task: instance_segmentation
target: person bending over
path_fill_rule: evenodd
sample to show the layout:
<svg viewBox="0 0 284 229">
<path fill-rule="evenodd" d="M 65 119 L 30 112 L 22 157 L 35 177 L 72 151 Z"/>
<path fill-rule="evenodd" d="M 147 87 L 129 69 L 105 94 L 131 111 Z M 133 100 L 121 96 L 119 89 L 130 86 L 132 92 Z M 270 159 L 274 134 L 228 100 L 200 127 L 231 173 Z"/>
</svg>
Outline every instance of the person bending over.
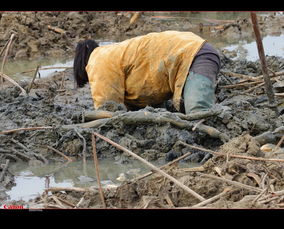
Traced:
<svg viewBox="0 0 284 229">
<path fill-rule="evenodd" d="M 216 78 L 220 68 L 220 58 L 217 51 L 204 39 L 197 35 L 191 32 L 169 31 L 155 32 L 140 36 L 135 37 L 124 41 L 103 46 L 99 46 L 94 40 L 85 40 L 78 43 L 76 48 L 74 62 L 74 76 L 77 87 L 82 87 L 89 82 L 95 109 L 99 108 L 107 102 L 111 101 L 123 104 L 129 109 L 138 108 L 143 108 L 147 106 L 157 106 L 167 100 L 172 99 L 175 109 L 180 112 L 190 113 L 207 110 L 215 103 L 215 96 Z"/>
</svg>

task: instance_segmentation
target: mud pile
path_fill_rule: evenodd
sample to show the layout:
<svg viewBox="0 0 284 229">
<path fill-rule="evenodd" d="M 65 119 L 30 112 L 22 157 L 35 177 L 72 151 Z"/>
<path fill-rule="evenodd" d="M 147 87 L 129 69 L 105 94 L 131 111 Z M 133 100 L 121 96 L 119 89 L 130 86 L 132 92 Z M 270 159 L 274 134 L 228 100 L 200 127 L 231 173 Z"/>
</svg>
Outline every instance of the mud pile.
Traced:
<svg viewBox="0 0 284 229">
<path fill-rule="evenodd" d="M 201 201 L 189 193 L 177 186 L 171 181 L 157 173 L 143 179 L 139 179 L 134 182 L 128 181 L 117 187 L 104 188 L 104 197 L 105 207 L 112 208 L 240 208 L 283 208 L 284 201 L 283 196 L 283 191 L 284 185 L 283 181 L 284 171 L 283 164 L 264 161 L 259 161 L 249 160 L 245 158 L 256 154 L 255 152 L 260 151 L 258 143 L 249 135 L 245 135 L 233 139 L 221 147 L 219 152 L 228 153 L 229 157 L 226 161 L 223 156 L 216 156 L 209 160 L 203 166 L 192 168 L 179 168 L 176 164 L 163 169 L 166 173 L 174 177 L 180 182 L 190 188 L 195 192 L 202 196 L 207 201 Z M 97 187 L 87 189 L 49 189 L 50 193 L 44 193 L 30 203 L 32 207 L 62 208 L 103 208 L 102 201 Z M 234 154 L 228 152 L 237 152 L 242 158 L 234 158 Z M 59 207 L 58 202 L 64 205 Z"/>
<path fill-rule="evenodd" d="M 10 37 L 13 32 L 15 35 L 15 39 L 13 47 L 11 51 L 11 57 L 14 58 L 28 57 L 33 58 L 48 56 L 57 56 L 72 55 L 74 52 L 74 48 L 78 41 L 88 38 L 91 38 L 96 40 L 102 37 L 115 41 L 132 37 L 152 32 L 157 32 L 169 29 L 177 29 L 186 30 L 193 26 L 188 20 L 184 20 L 178 29 L 175 22 L 169 22 L 165 23 L 142 16 L 134 23 L 130 25 L 131 13 L 103 12 L 4 12 L 0 14 L 0 47 L 3 47 L 6 42 Z"/>
<path fill-rule="evenodd" d="M 163 20 L 150 12 L 142 12 L 138 19 L 133 21 L 133 13 L 123 12 L 33 12 L 0 12 L 0 47 L 3 47 L 12 34 L 16 35 L 10 55 L 13 58 L 35 58 L 47 56 L 60 56 L 73 55 L 75 47 L 78 41 L 88 38 L 99 40 L 102 36 L 104 40 L 117 41 L 121 41 L 135 36 L 142 35 L 152 32 L 159 32 L 167 30 L 194 31 L 192 32 L 203 34 L 200 29 L 200 25 L 189 18 L 185 17 L 173 20 Z M 223 40 L 225 39 L 229 41 L 243 39 L 253 39 L 250 18 L 242 18 L 234 21 L 233 23 L 215 22 L 214 21 L 205 23 L 204 34 L 209 29 L 210 36 L 215 36 Z M 279 28 L 279 24 L 283 24 L 284 16 L 282 15 L 275 16 L 270 14 L 269 16 L 259 16 L 259 23 L 262 30 L 263 34 L 279 35 L 283 28 Z"/>
<path fill-rule="evenodd" d="M 50 147 L 55 148 L 67 156 L 81 161 L 85 151 L 87 159 L 92 159 L 92 149 L 91 134 L 96 131 L 130 150 L 148 161 L 164 164 L 190 151 L 195 155 L 202 156 L 192 157 L 189 161 L 200 162 L 208 152 L 194 149 L 184 144 L 196 145 L 223 153 L 228 157 L 215 155 L 202 166 L 201 172 L 191 171 L 174 166 L 167 169 L 165 171 L 207 199 L 220 194 L 225 188 L 230 187 L 228 193 L 207 207 L 226 208 L 251 208 L 255 207 L 266 208 L 283 207 L 283 202 L 280 194 L 283 189 L 283 162 L 272 162 L 252 160 L 230 156 L 236 154 L 258 157 L 268 156 L 259 150 L 262 145 L 269 142 L 274 144 L 278 143 L 283 134 L 284 114 L 277 115 L 268 105 L 263 87 L 257 88 L 250 93 L 243 93 L 247 86 L 227 88 L 222 86 L 236 84 L 242 79 L 221 73 L 218 76 L 217 101 L 222 112 L 204 119 L 203 124 L 213 127 L 220 132 L 227 135 L 229 141 L 225 143 L 222 139 L 211 136 L 197 129 L 193 132 L 191 127 L 183 129 L 168 122 L 161 123 L 153 122 L 129 124 L 122 119 L 117 118 L 111 119 L 99 126 L 86 128 L 65 128 L 69 126 L 86 122 L 84 114 L 94 109 L 89 86 L 77 90 L 73 90 L 73 70 L 66 70 L 45 79 L 36 79 L 29 96 L 22 95 L 19 89 L 6 83 L 0 92 L 0 128 L 2 132 L 0 136 L 0 158 L 2 178 L 2 200 L 5 200 L 5 191 L 13 186 L 13 176 L 9 171 L 9 164 L 5 167 L 8 159 L 10 164 L 21 160 L 32 166 L 41 166 L 45 164 L 57 162 L 65 162 L 64 158 L 55 153 Z M 158 174 L 133 182 L 129 182 L 115 189 L 105 190 L 107 207 L 135 208 L 174 207 L 196 207 L 199 202 L 192 195 L 177 187 L 170 181 Z M 223 65 L 222 70 L 251 75 L 257 77 L 260 73 L 260 65 L 256 62 L 234 61 L 223 55 L 222 60 Z M 99 159 L 110 158 L 116 163 L 130 163 L 134 159 L 106 142 L 98 139 L 96 147 Z M 89 196 L 89 190 L 83 193 L 85 201 L 79 207 L 102 207 L 98 193 L 94 197 L 92 190 Z M 66 191 L 53 194 L 77 204 L 82 197 L 82 191 L 78 192 Z M 176 116 L 168 100 L 161 108 L 147 107 L 139 111 L 158 114 L 170 111 L 172 116 Z M 268 62 L 272 71 L 279 72 L 284 67 L 282 58 L 269 57 Z M 248 185 L 257 189 L 241 188 L 235 185 L 206 176 L 206 174 L 216 176 Z M 31 127 L 44 127 L 40 129 L 26 129 L 3 133 L 7 130 Z M 118 110 L 114 105 L 109 104 L 106 108 L 111 111 Z M 24 88 L 28 87 L 30 82 L 19 82 Z M 54 197 L 45 196 L 45 201 L 54 201 Z M 129 113 L 121 107 L 117 108 L 123 114 Z M 41 204 L 42 198 L 35 200 L 34 203 Z M 191 123 L 198 126 L 196 120 Z M 280 97 L 277 102 L 283 102 Z M 279 155 L 274 155 L 277 160 Z"/>
</svg>

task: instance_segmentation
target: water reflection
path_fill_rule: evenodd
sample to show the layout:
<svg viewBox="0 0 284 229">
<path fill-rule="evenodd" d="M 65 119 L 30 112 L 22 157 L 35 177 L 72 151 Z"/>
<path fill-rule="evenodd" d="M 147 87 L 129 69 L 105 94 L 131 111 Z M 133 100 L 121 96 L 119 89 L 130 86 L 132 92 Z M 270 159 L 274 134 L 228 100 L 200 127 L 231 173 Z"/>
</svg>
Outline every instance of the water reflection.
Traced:
<svg viewBox="0 0 284 229">
<path fill-rule="evenodd" d="M 49 187 L 85 187 L 96 186 L 97 188 L 96 172 L 93 161 L 87 161 L 86 167 L 84 167 L 82 161 L 76 161 L 69 163 L 54 163 L 42 166 L 30 166 L 26 163 L 21 163 L 19 162 L 11 165 L 10 171 L 15 175 L 15 181 L 16 185 L 9 191 L 7 193 L 12 200 L 19 200 L 21 199 L 27 201 L 43 193 L 43 192 L 46 187 L 46 179 L 49 178 Z M 103 187 L 108 185 L 117 184 L 122 183 L 117 180 L 121 173 L 128 175 L 130 179 L 150 171 L 150 169 L 137 161 L 127 164 L 121 164 L 109 159 L 100 160 L 100 174 L 101 182 Z"/>
</svg>

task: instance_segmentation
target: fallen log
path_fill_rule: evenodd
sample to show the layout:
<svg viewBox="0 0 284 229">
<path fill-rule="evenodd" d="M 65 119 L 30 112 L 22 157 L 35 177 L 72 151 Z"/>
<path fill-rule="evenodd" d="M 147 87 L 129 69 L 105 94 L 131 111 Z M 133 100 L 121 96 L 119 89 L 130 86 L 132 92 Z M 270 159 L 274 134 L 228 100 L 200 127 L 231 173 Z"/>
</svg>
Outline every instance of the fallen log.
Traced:
<svg viewBox="0 0 284 229">
<path fill-rule="evenodd" d="M 84 128 L 97 128 L 108 123 L 118 121 L 128 125 L 134 125 L 152 123 L 159 124 L 163 124 L 168 123 L 178 128 L 182 129 L 186 129 L 191 131 L 195 126 L 195 130 L 208 134 L 211 138 L 219 138 L 223 142 L 229 141 L 229 137 L 226 134 L 222 133 L 215 128 L 204 124 L 200 124 L 196 126 L 196 123 L 181 119 L 180 117 L 185 119 L 200 118 L 202 114 L 209 115 L 213 111 L 201 112 L 197 114 L 186 115 L 179 113 L 178 114 L 169 112 L 162 112 L 156 113 L 145 111 L 134 111 L 132 112 L 126 112 L 118 115 L 111 118 L 105 118 L 92 121 L 86 123 L 67 125 L 62 126 L 63 129 Z M 222 112 L 216 110 L 214 115 L 221 113 Z M 104 113 L 110 115 L 112 113 Z M 96 113 L 100 115 L 100 112 Z M 96 116 L 95 112 L 93 116 Z"/>
<path fill-rule="evenodd" d="M 186 129 L 190 131 L 194 128 L 195 131 L 197 131 L 208 134 L 211 138 L 219 138 L 223 142 L 229 141 L 229 137 L 224 133 L 222 133 L 215 128 L 201 123 L 197 126 L 195 122 L 190 122 L 188 120 L 195 119 L 206 116 L 215 115 L 221 113 L 221 110 L 216 110 L 214 111 L 199 112 L 191 115 L 185 115 L 180 113 L 162 112 L 157 113 L 145 111 L 137 111 L 121 113 L 116 116 L 109 118 L 105 118 L 83 123 L 76 124 L 64 125 L 57 127 L 66 130 L 77 128 L 98 128 L 109 123 L 118 122 L 123 122 L 124 124 L 131 125 L 148 124 L 146 123 L 164 124 L 168 123 L 180 129 Z M 0 134 L 6 134 L 23 130 L 29 130 L 50 129 L 57 128 L 55 127 L 48 126 L 44 127 L 36 127 L 22 128 L 4 131 L 0 132 Z M 98 114 L 107 115 L 111 116 L 111 113 L 103 113 L 98 112 Z M 187 120 L 182 120 L 186 118 Z M 179 118 L 182 117 L 183 119 Z"/>
<path fill-rule="evenodd" d="M 168 114 L 172 116 L 174 115 L 180 118 L 181 119 L 189 121 L 197 120 L 213 116 L 219 115 L 222 111 L 222 109 L 217 106 L 214 107 L 206 111 L 194 112 L 196 113 L 189 114 L 185 114 L 177 112 L 167 112 L 169 111 L 163 112 L 159 112 L 159 114 L 166 115 Z M 90 120 L 102 119 L 107 118 L 111 118 L 115 116 L 123 114 L 120 112 L 112 112 L 100 110 L 95 110 L 93 111 L 89 111 L 85 112 L 84 116 L 85 120 L 89 121 Z M 135 111 L 144 113 L 146 111 Z"/>
</svg>

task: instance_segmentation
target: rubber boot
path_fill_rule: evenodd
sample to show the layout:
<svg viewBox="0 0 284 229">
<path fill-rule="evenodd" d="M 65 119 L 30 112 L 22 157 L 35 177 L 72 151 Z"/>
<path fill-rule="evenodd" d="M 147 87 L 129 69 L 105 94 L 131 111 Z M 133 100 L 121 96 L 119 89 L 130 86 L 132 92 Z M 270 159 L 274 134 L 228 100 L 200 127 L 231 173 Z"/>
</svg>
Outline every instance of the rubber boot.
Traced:
<svg viewBox="0 0 284 229">
<path fill-rule="evenodd" d="M 185 83 L 183 93 L 185 112 L 187 114 L 194 112 L 205 111 L 211 108 L 215 103 L 216 98 L 215 97 L 215 83 L 207 77 L 203 75 L 194 73 L 195 72 L 190 72 Z"/>
</svg>

